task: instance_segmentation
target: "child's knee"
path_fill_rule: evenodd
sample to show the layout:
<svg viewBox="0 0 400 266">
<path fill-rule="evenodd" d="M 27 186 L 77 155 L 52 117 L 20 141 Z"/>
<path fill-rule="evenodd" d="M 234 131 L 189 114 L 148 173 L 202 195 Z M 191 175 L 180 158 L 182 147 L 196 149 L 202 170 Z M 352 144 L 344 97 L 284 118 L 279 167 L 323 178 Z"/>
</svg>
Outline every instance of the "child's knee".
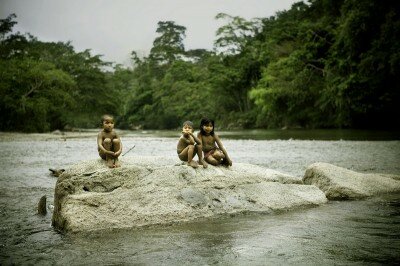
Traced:
<svg viewBox="0 0 400 266">
<path fill-rule="evenodd" d="M 116 145 L 120 144 L 120 140 L 118 139 L 113 139 L 112 141 L 114 145 Z"/>
<path fill-rule="evenodd" d="M 99 152 L 99 156 L 104 160 L 106 160 L 106 154 L 102 153 L 104 152 Z"/>
<path fill-rule="evenodd" d="M 213 156 L 216 160 L 220 160 L 225 158 L 225 156 L 222 151 L 218 151 L 214 153 Z"/>
<path fill-rule="evenodd" d="M 109 138 L 105 138 L 103 142 L 105 144 L 111 144 L 111 139 Z"/>
</svg>

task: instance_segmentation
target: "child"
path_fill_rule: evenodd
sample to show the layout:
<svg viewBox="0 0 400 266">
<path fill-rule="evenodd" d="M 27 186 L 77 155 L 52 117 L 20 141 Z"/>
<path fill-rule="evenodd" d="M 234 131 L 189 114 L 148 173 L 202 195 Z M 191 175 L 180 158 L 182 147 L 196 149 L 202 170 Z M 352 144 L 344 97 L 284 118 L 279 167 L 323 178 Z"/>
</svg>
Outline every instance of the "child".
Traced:
<svg viewBox="0 0 400 266">
<path fill-rule="evenodd" d="M 190 120 L 183 123 L 182 134 L 178 142 L 177 146 L 177 150 L 178 156 L 182 161 L 186 161 L 188 165 L 194 168 L 198 168 L 198 164 L 203 165 L 204 168 L 207 168 L 208 164 L 203 160 L 202 155 L 202 149 L 201 144 L 198 138 L 193 135 L 194 130 L 193 128 L 193 124 Z M 196 163 L 192 158 L 197 154 L 199 158 L 199 163 Z"/>
<path fill-rule="evenodd" d="M 202 118 L 200 125 L 200 131 L 197 136 L 199 139 L 202 146 L 202 149 L 204 153 L 204 159 L 209 163 L 215 166 L 222 164 L 228 166 L 232 166 L 232 162 L 229 157 L 227 152 L 222 144 L 218 135 L 214 131 L 214 121 L 207 118 Z"/>
<path fill-rule="evenodd" d="M 114 129 L 114 118 L 109 115 L 104 115 L 102 118 L 102 125 L 103 129 L 98 133 L 97 141 L 98 147 L 98 151 L 101 158 L 106 161 L 106 165 L 111 168 L 121 167 L 119 161 L 118 163 L 118 158 L 122 151 L 122 144 L 120 139 Z"/>
</svg>

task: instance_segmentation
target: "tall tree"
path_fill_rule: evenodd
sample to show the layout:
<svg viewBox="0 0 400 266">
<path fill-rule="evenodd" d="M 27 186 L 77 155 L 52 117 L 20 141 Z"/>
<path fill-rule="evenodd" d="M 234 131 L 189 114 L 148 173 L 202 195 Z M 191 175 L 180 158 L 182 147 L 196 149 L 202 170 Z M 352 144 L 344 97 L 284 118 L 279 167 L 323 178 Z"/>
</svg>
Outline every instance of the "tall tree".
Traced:
<svg viewBox="0 0 400 266">
<path fill-rule="evenodd" d="M 158 27 L 156 31 L 159 35 L 153 42 L 153 46 L 150 52 L 150 59 L 157 62 L 159 64 L 171 63 L 178 58 L 183 55 L 185 50 L 184 47 L 183 40 L 186 36 L 186 27 L 175 24 L 175 22 L 171 21 L 158 21 Z"/>
</svg>

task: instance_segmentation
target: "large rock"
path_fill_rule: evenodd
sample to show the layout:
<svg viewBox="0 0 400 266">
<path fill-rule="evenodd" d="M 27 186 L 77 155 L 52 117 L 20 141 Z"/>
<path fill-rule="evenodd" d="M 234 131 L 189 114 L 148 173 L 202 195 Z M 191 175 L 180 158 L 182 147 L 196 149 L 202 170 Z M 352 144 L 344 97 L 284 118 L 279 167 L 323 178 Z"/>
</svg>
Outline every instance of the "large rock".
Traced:
<svg viewBox="0 0 400 266">
<path fill-rule="evenodd" d="M 202 168 L 194 169 L 183 164 L 173 158 L 149 157 L 138 157 L 122 160 L 122 167 L 114 169 L 108 169 L 101 160 L 96 160 L 80 163 L 68 169 L 58 178 L 55 190 L 55 198 L 53 218 L 53 225 L 61 230 L 75 232 L 114 228 L 128 228 L 159 224 L 168 224 L 176 222 L 188 221 L 203 217 L 210 217 L 221 214 L 251 212 L 272 212 L 322 204 L 327 201 L 324 193 L 314 186 L 303 185 L 301 179 L 272 170 L 249 164 L 235 164 L 230 168 L 210 166 L 206 169 Z"/>
<path fill-rule="evenodd" d="M 376 174 L 366 174 L 355 172 L 350 170 L 326 163 L 314 163 L 308 167 L 303 178 L 304 184 L 314 185 L 324 191 L 327 198 L 332 200 L 343 199 L 355 199 L 367 197 L 380 194 L 396 192 L 400 191 L 400 176 L 396 175 Z"/>
</svg>

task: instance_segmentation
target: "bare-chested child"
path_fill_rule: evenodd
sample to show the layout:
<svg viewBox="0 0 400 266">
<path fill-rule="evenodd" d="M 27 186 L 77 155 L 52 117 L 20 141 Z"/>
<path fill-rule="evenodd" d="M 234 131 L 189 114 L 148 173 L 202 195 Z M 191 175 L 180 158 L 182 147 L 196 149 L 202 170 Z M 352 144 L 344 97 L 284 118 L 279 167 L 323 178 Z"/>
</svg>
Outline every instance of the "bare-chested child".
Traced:
<svg viewBox="0 0 400 266">
<path fill-rule="evenodd" d="M 114 118 L 109 115 L 104 115 L 102 118 L 102 130 L 98 134 L 97 141 L 98 147 L 98 151 L 101 158 L 106 161 L 106 165 L 111 168 L 121 167 L 119 162 L 118 158 L 122 151 L 122 145 L 121 141 L 119 137 L 114 129 Z"/>
<path fill-rule="evenodd" d="M 222 164 L 226 166 L 232 166 L 232 162 L 218 135 L 214 131 L 214 121 L 207 118 L 202 118 L 200 125 L 200 131 L 197 136 L 201 143 L 205 161 L 215 166 Z"/>
<path fill-rule="evenodd" d="M 182 134 L 178 142 L 177 146 L 177 150 L 178 156 L 181 161 L 185 161 L 190 166 L 197 169 L 198 164 L 203 165 L 204 168 L 207 168 L 208 164 L 203 160 L 202 148 L 199 140 L 194 134 L 193 124 L 190 120 L 183 123 Z M 198 156 L 198 163 L 192 159 L 197 154 Z"/>
</svg>

